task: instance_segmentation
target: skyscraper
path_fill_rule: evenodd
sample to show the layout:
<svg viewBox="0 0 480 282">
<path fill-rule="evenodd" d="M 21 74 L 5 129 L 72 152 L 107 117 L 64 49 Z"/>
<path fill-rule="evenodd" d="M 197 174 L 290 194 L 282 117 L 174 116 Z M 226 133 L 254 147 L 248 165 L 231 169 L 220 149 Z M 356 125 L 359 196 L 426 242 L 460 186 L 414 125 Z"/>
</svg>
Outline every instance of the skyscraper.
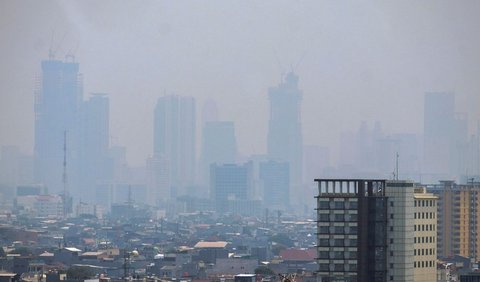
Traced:
<svg viewBox="0 0 480 282">
<path fill-rule="evenodd" d="M 209 177 L 209 169 L 211 164 L 215 163 L 220 164 L 235 163 L 236 159 L 236 143 L 234 123 L 225 121 L 222 122 L 218 121 L 211 121 L 204 124 L 202 136 L 201 170 L 202 178 L 202 182 L 208 183 Z"/>
<path fill-rule="evenodd" d="M 217 212 L 233 212 L 240 204 L 247 205 L 252 198 L 251 196 L 253 183 L 252 164 L 250 163 L 246 163 L 242 165 L 232 164 L 226 164 L 220 165 L 212 163 L 210 172 L 211 174 L 211 179 L 210 183 L 212 200 L 214 200 Z"/>
<path fill-rule="evenodd" d="M 263 186 L 263 198 L 264 206 L 276 210 L 287 210 L 289 206 L 290 179 L 289 170 L 289 164 L 286 162 L 269 161 L 260 163 L 259 174 L 261 182 Z"/>
<path fill-rule="evenodd" d="M 381 281 L 435 281 L 435 246 L 436 236 L 435 205 L 436 197 L 431 194 L 427 194 L 423 188 L 416 188 L 413 182 L 397 180 L 392 181 L 378 180 L 346 179 L 317 179 L 319 192 L 317 197 L 318 247 L 318 281 L 326 282 L 339 281 L 356 281 L 360 282 Z"/>
<path fill-rule="evenodd" d="M 432 180 L 438 179 L 433 175 L 443 175 L 443 177 L 449 173 L 449 164 L 451 151 L 452 137 L 454 133 L 454 94 L 443 92 L 437 93 L 425 93 L 424 112 L 424 161 L 423 172 L 433 176 Z"/>
<path fill-rule="evenodd" d="M 268 157 L 272 160 L 289 162 L 290 166 L 290 179 L 292 183 L 296 185 L 301 183 L 302 177 L 302 147 L 301 114 L 301 105 L 302 91 L 298 89 L 298 76 L 291 72 L 285 76 L 285 79 L 276 87 L 269 88 L 270 113 L 268 137 Z"/>
<path fill-rule="evenodd" d="M 95 93 L 86 101 L 82 102 L 80 114 L 81 133 L 79 137 L 80 148 L 79 161 L 79 174 L 80 172 L 79 182 L 82 188 L 82 192 L 80 196 L 83 201 L 93 202 L 94 198 L 96 185 L 101 181 L 105 182 L 111 180 L 113 172 L 113 166 L 108 155 L 109 153 L 109 99 L 107 95 L 102 93 Z"/>
<path fill-rule="evenodd" d="M 66 132 L 67 140 L 67 146 L 66 151 L 68 166 L 68 181 L 70 188 L 74 188 L 77 177 L 74 173 L 76 169 L 78 147 L 79 121 L 79 110 L 82 99 L 82 81 L 79 72 L 79 64 L 73 61 L 71 56 L 68 61 L 65 62 L 51 58 L 42 62 L 41 65 L 42 72 L 35 91 L 35 133 L 34 156 L 34 178 L 37 183 L 45 184 L 51 193 L 57 193 L 63 190 L 62 180 L 64 148 L 64 135 Z"/>
<path fill-rule="evenodd" d="M 166 164 L 167 168 L 161 170 L 169 172 L 169 179 L 171 196 L 174 197 L 185 194 L 187 186 L 192 185 L 194 180 L 195 154 L 195 126 L 196 122 L 195 115 L 195 101 L 193 97 L 188 97 L 173 95 L 159 97 L 154 114 L 154 158 Z"/>
<path fill-rule="evenodd" d="M 385 180 L 324 179 L 315 179 L 318 183 L 317 210 L 317 246 L 318 256 L 317 261 L 319 269 L 317 273 L 318 277 L 317 281 L 326 282 L 341 281 L 357 282 L 386 281 L 387 273 L 387 248 L 388 244 L 387 237 L 387 198 L 385 194 Z"/>
</svg>

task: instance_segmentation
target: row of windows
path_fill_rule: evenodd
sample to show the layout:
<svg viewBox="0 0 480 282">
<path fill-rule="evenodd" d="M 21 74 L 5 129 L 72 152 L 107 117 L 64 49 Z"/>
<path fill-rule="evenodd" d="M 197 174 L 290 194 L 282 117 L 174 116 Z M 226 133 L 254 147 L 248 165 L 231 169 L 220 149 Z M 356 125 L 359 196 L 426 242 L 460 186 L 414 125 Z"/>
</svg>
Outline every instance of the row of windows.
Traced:
<svg viewBox="0 0 480 282">
<path fill-rule="evenodd" d="M 324 213 L 326 214 L 320 213 L 322 214 L 318 214 L 318 220 L 322 222 L 327 222 L 334 221 L 338 222 L 339 221 L 343 221 L 356 222 L 358 219 L 358 215 L 356 214 L 346 214 L 348 215 L 342 214 L 332 214 Z"/>
<path fill-rule="evenodd" d="M 319 259 L 357 259 L 357 252 L 355 251 L 346 252 L 344 251 L 318 251 Z"/>
<path fill-rule="evenodd" d="M 341 239 L 319 239 L 319 245 L 320 247 L 337 246 L 341 247 L 342 246 L 353 246 L 351 247 L 357 246 L 357 239 L 345 239 L 347 240 Z"/>
<path fill-rule="evenodd" d="M 355 264 L 346 264 L 348 265 L 342 264 L 336 264 L 320 263 L 319 266 L 319 271 L 356 271 L 357 269 L 357 265 Z"/>
<path fill-rule="evenodd" d="M 435 229 L 436 229 L 434 224 L 420 224 L 422 225 L 418 224 L 420 225 L 414 225 L 414 231 L 435 231 Z"/>
<path fill-rule="evenodd" d="M 420 207 L 431 206 L 436 206 L 436 204 L 434 200 L 415 200 L 414 202 L 414 206 L 417 207 L 418 205 L 418 207 L 422 206 Z"/>
<path fill-rule="evenodd" d="M 435 212 L 423 212 L 419 213 L 421 212 L 416 213 L 418 212 L 414 213 L 414 219 L 432 219 L 436 218 Z"/>
<path fill-rule="evenodd" d="M 340 201 L 326 201 L 322 200 L 318 202 L 318 208 L 321 209 L 357 209 L 358 207 L 358 202 L 356 201 L 346 201 L 348 202 Z"/>
<path fill-rule="evenodd" d="M 435 261 L 420 261 L 422 262 L 418 261 L 420 262 L 414 262 L 414 268 L 421 268 L 432 267 L 436 266 L 435 263 Z"/>
<path fill-rule="evenodd" d="M 357 234 L 358 228 L 357 226 L 343 227 L 345 226 L 319 226 L 318 228 L 319 234 Z"/>
<path fill-rule="evenodd" d="M 435 250 L 434 248 L 431 248 L 427 249 L 414 249 L 414 253 L 415 257 L 417 254 L 418 256 L 423 255 L 435 255 Z"/>
<path fill-rule="evenodd" d="M 414 237 L 414 243 L 435 243 L 435 237 L 433 236 L 428 236 L 424 237 Z"/>
</svg>

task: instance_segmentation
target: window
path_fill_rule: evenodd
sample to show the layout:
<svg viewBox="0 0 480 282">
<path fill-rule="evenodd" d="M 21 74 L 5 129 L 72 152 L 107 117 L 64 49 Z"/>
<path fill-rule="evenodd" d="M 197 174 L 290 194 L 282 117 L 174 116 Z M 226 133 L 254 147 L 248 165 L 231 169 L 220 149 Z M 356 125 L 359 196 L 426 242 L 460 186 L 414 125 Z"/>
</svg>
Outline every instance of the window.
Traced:
<svg viewBox="0 0 480 282">
<path fill-rule="evenodd" d="M 394 202 L 392 201 L 390 201 L 390 207 L 393 207 L 394 206 Z"/>
<path fill-rule="evenodd" d="M 320 263 L 319 266 L 319 271 L 329 271 L 329 264 L 327 263 Z"/>
<path fill-rule="evenodd" d="M 319 233 L 322 234 L 329 234 L 329 226 L 320 226 L 319 229 Z"/>
<path fill-rule="evenodd" d="M 344 240 L 342 239 L 334 239 L 334 246 L 343 246 L 344 244 Z"/>
<path fill-rule="evenodd" d="M 329 218 L 329 214 L 319 214 L 319 219 L 317 220 L 326 222 L 330 221 Z"/>
<path fill-rule="evenodd" d="M 390 263 L 390 269 L 393 269 L 394 268 L 394 264 L 392 263 Z"/>
<path fill-rule="evenodd" d="M 329 243 L 329 239 L 319 239 L 319 246 L 323 247 L 331 245 Z"/>
<path fill-rule="evenodd" d="M 336 201 L 334 205 L 335 209 L 344 209 L 344 202 L 342 201 Z"/>
<path fill-rule="evenodd" d="M 329 252 L 327 251 L 319 251 L 319 259 L 329 259 Z"/>
<path fill-rule="evenodd" d="M 392 214 L 394 213 L 390 214 L 390 219 L 393 219 L 394 218 L 394 214 Z"/>
<path fill-rule="evenodd" d="M 329 209 L 329 202 L 327 201 L 319 201 L 319 208 L 322 209 Z"/>
</svg>

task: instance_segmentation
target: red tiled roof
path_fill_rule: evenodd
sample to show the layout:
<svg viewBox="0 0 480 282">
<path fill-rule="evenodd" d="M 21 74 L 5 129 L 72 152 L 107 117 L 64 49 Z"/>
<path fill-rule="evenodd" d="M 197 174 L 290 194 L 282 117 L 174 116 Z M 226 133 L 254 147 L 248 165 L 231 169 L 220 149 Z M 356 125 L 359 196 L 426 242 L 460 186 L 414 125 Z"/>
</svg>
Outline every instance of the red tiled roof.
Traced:
<svg viewBox="0 0 480 282">
<path fill-rule="evenodd" d="M 316 257 L 316 250 L 314 249 L 288 249 L 280 251 L 280 255 L 283 260 L 290 261 L 314 261 Z"/>
</svg>

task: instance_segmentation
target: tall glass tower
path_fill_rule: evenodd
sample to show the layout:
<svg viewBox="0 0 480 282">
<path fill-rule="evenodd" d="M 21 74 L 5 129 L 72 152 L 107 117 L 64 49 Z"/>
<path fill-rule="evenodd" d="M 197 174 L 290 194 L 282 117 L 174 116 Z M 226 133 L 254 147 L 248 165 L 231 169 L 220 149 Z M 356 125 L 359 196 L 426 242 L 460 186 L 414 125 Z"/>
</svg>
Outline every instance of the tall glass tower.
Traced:
<svg viewBox="0 0 480 282">
<path fill-rule="evenodd" d="M 301 119 L 301 104 L 302 92 L 298 87 L 298 76 L 291 71 L 285 77 L 283 81 L 277 86 L 269 89 L 270 112 L 268 138 L 268 156 L 271 160 L 287 162 L 290 164 L 290 180 L 292 184 L 300 184 L 302 177 L 302 142 Z"/>
<path fill-rule="evenodd" d="M 63 173 L 64 151 L 68 162 L 68 171 L 69 183 L 74 183 L 76 176 L 74 176 L 76 159 L 78 152 L 79 116 L 79 110 L 82 99 L 82 80 L 79 71 L 79 64 L 73 61 L 73 57 L 66 61 L 56 60 L 52 58 L 41 62 L 42 72 L 35 91 L 35 133 L 34 156 L 34 174 L 36 182 L 46 185 L 51 193 L 61 192 L 64 188 Z M 65 151 L 63 143 L 67 144 Z"/>
</svg>

